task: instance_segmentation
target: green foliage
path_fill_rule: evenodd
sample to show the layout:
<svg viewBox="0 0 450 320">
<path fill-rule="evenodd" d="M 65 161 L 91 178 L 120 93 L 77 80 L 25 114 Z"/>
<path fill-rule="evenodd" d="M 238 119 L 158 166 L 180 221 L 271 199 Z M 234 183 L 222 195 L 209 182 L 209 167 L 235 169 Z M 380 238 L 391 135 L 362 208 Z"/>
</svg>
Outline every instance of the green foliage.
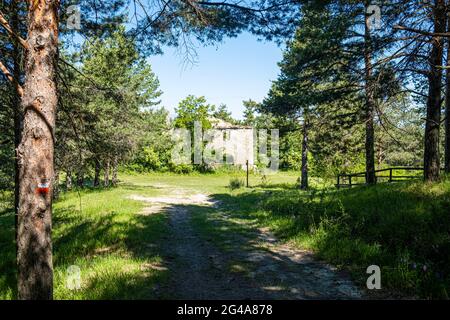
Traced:
<svg viewBox="0 0 450 320">
<path fill-rule="evenodd" d="M 236 122 L 237 121 L 233 119 L 231 112 L 230 112 L 225 104 L 221 104 L 212 114 L 213 117 L 219 119 L 226 121 L 224 122 L 232 123 L 232 124 Z"/>
<path fill-rule="evenodd" d="M 299 129 L 294 131 L 281 132 L 280 143 L 280 166 L 282 169 L 286 169 L 300 171 L 301 167 L 301 144 L 302 136 Z"/>
<path fill-rule="evenodd" d="M 136 18 L 136 26 L 130 30 L 140 44 L 142 50 L 160 53 L 164 45 L 179 46 L 190 54 L 190 44 L 191 38 L 202 44 L 210 44 L 218 42 L 227 37 L 236 37 L 244 31 L 251 32 L 259 37 L 263 37 L 269 40 L 279 40 L 290 36 L 298 18 L 298 2 L 282 2 L 275 0 L 253 1 L 239 2 L 235 0 L 224 0 L 226 1 L 214 2 L 202 1 L 194 4 L 189 1 L 176 1 L 166 6 L 164 1 L 139 1 L 138 6 L 142 6 L 146 14 L 133 17 L 133 23 Z M 149 17 L 157 17 L 156 21 L 149 23 Z M 131 12 L 137 8 L 127 8 Z M 123 2 L 122 6 L 126 7 L 127 2 Z"/>
<path fill-rule="evenodd" d="M 231 190 L 234 190 L 239 189 L 245 186 L 245 181 L 243 179 L 239 178 L 234 178 L 230 179 L 228 186 Z"/>
<path fill-rule="evenodd" d="M 158 109 L 156 110 L 147 110 L 141 113 L 140 126 L 141 130 L 137 149 L 132 158 L 127 165 L 128 168 L 133 168 L 140 172 L 145 171 L 166 171 L 171 169 L 171 151 L 172 143 L 170 134 L 173 124 L 170 120 L 168 112 L 164 109 Z"/>
<path fill-rule="evenodd" d="M 249 126 L 251 126 L 256 127 L 257 123 L 256 115 L 260 107 L 260 104 L 250 99 L 251 100 L 247 100 L 243 101 L 244 110 L 243 113 L 244 120 L 243 120 L 242 124 Z"/>
<path fill-rule="evenodd" d="M 56 157 L 57 169 L 66 172 L 68 176 L 75 174 L 81 178 L 93 174 L 98 179 L 100 171 L 112 170 L 116 173 L 119 165 L 127 163 L 133 158 L 138 158 L 133 167 L 144 170 L 163 169 L 167 168 L 167 152 L 169 136 L 168 112 L 162 109 L 152 110 L 160 102 L 159 98 L 162 93 L 159 89 L 159 82 L 145 58 L 140 56 L 135 43 L 127 37 L 124 27 L 120 27 L 109 36 L 94 38 L 84 44 L 79 54 L 68 58 L 79 64 L 77 72 L 63 64 L 62 69 L 65 79 L 61 85 L 62 105 L 58 114 Z M 152 150 L 147 149 L 151 146 Z"/>
<path fill-rule="evenodd" d="M 383 117 L 379 120 L 379 124 L 376 129 L 376 141 L 375 152 L 378 165 L 381 166 L 384 164 L 392 166 L 421 166 L 423 159 L 423 132 L 421 116 L 421 112 L 418 107 L 409 105 L 409 100 L 404 97 L 400 97 L 396 99 L 391 99 L 391 103 L 382 106 Z"/>
<path fill-rule="evenodd" d="M 14 206 L 14 195 L 12 191 L 4 191 L 0 190 L 0 215 L 7 213 L 10 211 L 12 211 Z"/>
<path fill-rule="evenodd" d="M 203 129 L 207 129 L 211 128 L 211 124 L 209 118 L 215 110 L 215 106 L 208 104 L 205 97 L 197 97 L 190 95 L 180 102 L 178 106 L 175 110 L 177 116 L 174 121 L 175 127 L 180 128 L 188 128 L 193 131 L 195 121 L 198 121 L 201 125 Z"/>
<path fill-rule="evenodd" d="M 13 109 L 14 105 L 13 96 L 14 92 L 11 85 L 5 81 L 8 81 L 2 78 L 0 81 L 0 104 L 3 106 L 0 109 L 0 190 L 11 190 L 13 186 L 14 176 L 14 144 Z"/>
<path fill-rule="evenodd" d="M 302 7 L 302 19 L 293 39 L 289 41 L 282 60 L 279 64 L 281 72 L 259 109 L 266 114 L 275 114 L 291 123 L 282 133 L 281 148 L 282 166 L 299 170 L 301 166 L 302 133 L 307 125 L 309 169 L 312 175 L 328 177 L 340 171 L 351 170 L 358 165 L 364 139 L 361 122 L 362 98 L 349 89 L 352 85 L 352 75 L 345 66 L 350 63 L 350 57 L 344 53 L 346 31 L 350 17 L 345 17 L 341 14 L 335 14 L 329 3 L 308 3 Z"/>
<path fill-rule="evenodd" d="M 153 147 L 144 147 L 142 151 L 142 157 L 141 161 L 140 161 L 143 167 L 148 168 L 152 170 L 160 170 L 162 165 L 162 164 L 159 158 L 159 154 L 154 151 Z"/>
<path fill-rule="evenodd" d="M 366 134 L 365 128 L 366 118 L 365 110 L 367 93 L 361 83 L 368 80 L 373 87 L 376 108 L 374 117 L 376 148 L 375 152 L 376 164 L 380 167 L 386 164 L 393 165 L 421 165 L 422 128 L 419 110 L 412 103 L 410 96 L 401 92 L 401 80 L 393 65 L 386 63 L 375 64 L 371 79 L 366 79 L 362 76 L 364 72 L 364 37 L 353 37 L 361 24 L 364 8 L 363 3 L 339 3 L 332 1 L 318 3 L 309 2 L 302 5 L 302 18 L 294 36 L 288 43 L 279 66 L 281 71 L 278 79 L 274 81 L 267 97 L 259 107 L 250 102 L 245 112 L 250 122 L 255 122 L 252 110 L 256 108 L 268 115 L 278 115 L 289 121 L 298 122 L 297 126 L 291 126 L 286 132 L 282 132 L 281 145 L 282 167 L 286 167 L 300 169 L 301 135 L 298 131 L 308 123 L 309 170 L 311 175 L 329 178 L 341 172 L 365 171 L 364 153 Z M 390 46 L 388 39 L 392 36 L 388 31 L 372 31 L 373 60 L 379 59 L 383 51 Z M 391 16 L 395 6 L 386 8 L 386 16 Z"/>
<path fill-rule="evenodd" d="M 190 130 L 192 142 L 195 122 L 199 122 L 203 131 L 211 129 L 218 120 L 217 119 L 233 124 L 239 122 L 232 118 L 231 113 L 223 103 L 217 109 L 215 105 L 208 104 L 204 96 L 198 97 L 190 95 L 182 100 L 175 110 L 177 114 L 173 124 L 177 128 L 185 128 Z M 204 173 L 214 172 L 218 170 L 223 171 L 224 167 L 228 170 L 228 166 L 210 166 L 205 164 L 187 165 L 178 165 L 170 164 L 171 171 L 179 173 L 189 173 L 193 170 Z"/>
<path fill-rule="evenodd" d="M 243 101 L 244 111 L 244 118 L 241 122 L 242 125 L 250 126 L 257 130 L 260 129 L 279 129 L 280 137 L 279 145 L 280 149 L 279 155 L 280 157 L 280 168 L 286 170 L 299 170 L 301 166 L 301 144 L 302 136 L 300 132 L 300 128 L 295 119 L 290 118 L 268 112 L 263 105 L 250 99 L 251 100 Z"/>
<path fill-rule="evenodd" d="M 171 171 L 178 174 L 188 174 L 193 172 L 194 171 L 194 167 L 192 165 L 188 164 L 176 164 L 171 163 L 170 168 Z"/>
</svg>

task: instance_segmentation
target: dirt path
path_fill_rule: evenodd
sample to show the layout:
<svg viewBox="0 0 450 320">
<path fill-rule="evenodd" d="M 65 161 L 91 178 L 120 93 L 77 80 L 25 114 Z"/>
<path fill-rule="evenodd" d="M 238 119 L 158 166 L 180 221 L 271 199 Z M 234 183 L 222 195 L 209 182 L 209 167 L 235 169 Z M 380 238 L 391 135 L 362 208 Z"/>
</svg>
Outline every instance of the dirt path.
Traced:
<svg viewBox="0 0 450 320">
<path fill-rule="evenodd" d="M 145 215 L 163 212 L 168 213 L 170 224 L 170 232 L 163 248 L 163 255 L 167 260 L 167 266 L 170 271 L 171 278 L 167 286 L 160 289 L 161 296 L 179 299 L 358 299 L 363 295 L 352 283 L 347 276 L 329 265 L 315 260 L 310 252 L 294 249 L 287 245 L 278 243 L 277 239 L 267 230 L 257 228 L 250 238 L 231 234 L 230 243 L 231 250 L 219 250 L 209 241 L 201 237 L 192 226 L 190 215 L 197 206 L 211 207 L 220 212 L 220 203 L 212 201 L 206 194 L 190 195 L 182 190 L 167 189 L 168 197 L 144 197 L 137 195 L 131 196 L 132 199 L 145 202 L 149 205 L 140 213 Z M 238 267 L 245 266 L 245 272 L 230 272 L 230 265 L 236 268 L 235 261 Z M 226 216 L 222 213 L 221 220 L 227 220 Z"/>
</svg>

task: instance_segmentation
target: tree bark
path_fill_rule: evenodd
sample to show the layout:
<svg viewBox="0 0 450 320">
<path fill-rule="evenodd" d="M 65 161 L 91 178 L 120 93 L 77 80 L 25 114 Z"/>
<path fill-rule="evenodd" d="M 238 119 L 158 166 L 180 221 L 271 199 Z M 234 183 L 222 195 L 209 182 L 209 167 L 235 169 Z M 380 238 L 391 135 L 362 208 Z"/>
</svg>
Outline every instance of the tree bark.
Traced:
<svg viewBox="0 0 450 320">
<path fill-rule="evenodd" d="M 117 156 L 115 156 L 113 161 L 112 184 L 114 186 L 116 186 L 118 182 L 118 161 Z"/>
<path fill-rule="evenodd" d="M 95 164 L 94 183 L 94 187 L 98 187 L 100 184 L 100 176 L 101 166 L 99 160 L 95 159 Z"/>
<path fill-rule="evenodd" d="M 439 149 L 441 110 L 441 97 L 442 75 L 443 43 L 442 37 L 434 36 L 432 39 L 432 46 L 429 58 L 430 71 L 429 74 L 429 89 L 427 101 L 427 111 L 425 131 L 424 162 L 424 176 L 425 180 L 430 182 L 439 180 L 440 174 L 440 160 Z M 434 32 L 439 33 L 445 32 L 446 26 L 445 0 L 438 0 L 433 10 L 434 26 Z"/>
<path fill-rule="evenodd" d="M 15 222 L 16 255 L 18 251 L 17 243 L 18 227 L 19 202 L 20 188 L 18 149 L 21 141 L 22 121 L 22 110 L 20 96 L 16 86 L 12 100 L 14 116 L 14 145 L 15 149 L 14 170 L 14 198 Z M 13 39 L 13 76 L 20 85 L 21 70 L 20 61 L 21 61 L 20 56 L 21 52 L 20 45 L 16 39 Z M 16 33 L 20 35 L 19 26 L 19 9 L 17 0 L 13 0 L 11 3 L 11 26 Z"/>
<path fill-rule="evenodd" d="M 76 175 L 77 181 L 76 180 L 77 184 L 77 187 L 82 188 L 84 187 L 84 174 L 83 170 L 85 169 L 81 168 L 77 173 L 77 177 Z"/>
<path fill-rule="evenodd" d="M 303 190 L 308 189 L 309 185 L 308 184 L 308 144 L 309 124 L 307 116 L 308 115 L 305 115 L 302 135 L 303 133 L 302 142 L 302 154 L 301 175 L 301 181 L 300 188 Z"/>
<path fill-rule="evenodd" d="M 18 299 L 53 299 L 53 276 L 51 235 L 52 223 L 52 201 L 54 166 L 54 131 L 57 102 L 56 72 L 58 51 L 58 0 L 30 0 L 28 18 L 28 33 L 27 42 L 29 46 L 25 60 L 25 81 L 22 102 L 24 113 L 22 140 L 18 149 L 20 187 L 19 194 L 18 237 Z"/>
<path fill-rule="evenodd" d="M 445 104 L 445 140 L 444 167 L 445 173 L 450 173 L 450 68 L 450 38 L 446 38 L 447 46 L 447 52 L 446 67 L 447 65 L 446 74 L 446 83 Z M 450 19 L 447 19 L 447 32 L 450 32 Z"/>
<path fill-rule="evenodd" d="M 373 77 L 372 54 L 372 38 L 370 32 L 370 16 L 366 14 L 365 25 L 364 50 L 365 72 L 365 96 L 366 94 L 365 103 L 365 144 L 366 172 L 366 184 L 376 184 L 375 169 L 375 154 L 374 149 L 375 145 L 374 130 L 374 122 L 375 100 L 373 90 L 374 90 Z"/>
<path fill-rule="evenodd" d="M 104 173 L 104 187 L 108 187 L 109 185 L 109 178 L 110 166 L 110 162 L 108 159 L 105 164 Z"/>
</svg>

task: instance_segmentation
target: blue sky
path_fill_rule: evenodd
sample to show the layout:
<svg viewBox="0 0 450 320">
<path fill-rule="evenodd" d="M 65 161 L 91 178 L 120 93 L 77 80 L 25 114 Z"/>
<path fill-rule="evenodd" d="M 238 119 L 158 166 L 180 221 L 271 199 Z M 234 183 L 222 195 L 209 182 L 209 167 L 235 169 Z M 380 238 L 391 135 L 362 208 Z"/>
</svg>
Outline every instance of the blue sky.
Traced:
<svg viewBox="0 0 450 320">
<path fill-rule="evenodd" d="M 196 48 L 197 58 L 195 64 L 187 64 L 183 62 L 184 55 L 174 48 L 166 48 L 163 56 L 150 56 L 149 61 L 160 81 L 161 88 L 164 93 L 162 97 L 162 106 L 166 107 L 173 116 L 175 106 L 188 95 L 205 96 L 209 103 L 217 105 L 225 103 L 235 118 L 242 119 L 242 101 L 250 98 L 259 102 L 265 97 L 271 85 L 271 81 L 276 79 L 279 72 L 277 64 L 282 58 L 282 49 L 273 43 L 257 41 L 255 37 L 249 34 L 242 34 L 237 38 L 227 39 L 222 43 L 208 47 L 200 47 Z"/>
</svg>

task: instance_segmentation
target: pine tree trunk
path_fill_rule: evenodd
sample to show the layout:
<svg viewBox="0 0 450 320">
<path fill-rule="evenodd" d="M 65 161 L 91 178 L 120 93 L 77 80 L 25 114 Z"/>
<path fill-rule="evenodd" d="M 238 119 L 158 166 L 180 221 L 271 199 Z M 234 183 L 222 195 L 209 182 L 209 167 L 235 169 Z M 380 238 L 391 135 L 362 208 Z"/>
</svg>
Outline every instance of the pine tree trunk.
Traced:
<svg viewBox="0 0 450 320">
<path fill-rule="evenodd" d="M 446 67 L 447 65 L 446 74 L 446 91 L 445 96 L 446 94 L 445 101 L 445 124 L 444 122 L 445 128 L 445 157 L 444 162 L 445 160 L 444 168 L 446 173 L 450 173 L 450 68 L 450 38 L 447 38 L 447 56 Z M 447 32 L 450 32 L 450 19 L 448 19 L 447 24 Z"/>
<path fill-rule="evenodd" d="M 20 185 L 18 155 L 18 149 L 21 141 L 22 121 L 22 110 L 19 92 L 18 93 L 17 86 L 12 100 L 14 113 L 14 145 L 15 149 L 14 170 L 14 175 L 15 179 L 14 186 L 14 199 L 15 221 L 16 254 L 18 251 L 17 245 L 18 225 L 19 203 L 20 189 Z M 20 82 L 21 71 L 20 64 L 20 45 L 16 39 L 13 42 L 13 74 L 16 81 Z M 11 26 L 15 32 L 19 33 L 19 10 L 17 0 L 11 1 L 11 10 L 12 14 L 11 19 Z"/>
<path fill-rule="evenodd" d="M 22 140 L 18 149 L 20 186 L 19 197 L 18 238 L 18 299 L 53 299 L 53 276 L 51 235 L 52 225 L 52 199 L 54 167 L 54 131 L 56 110 L 58 101 L 56 83 L 56 71 L 58 51 L 58 0 L 29 1 L 28 28 L 27 42 L 29 46 L 25 61 L 25 81 L 22 102 L 24 113 Z"/>
<path fill-rule="evenodd" d="M 95 160 L 95 164 L 94 183 L 94 187 L 98 187 L 100 184 L 100 175 L 101 167 L 100 163 L 96 158 Z"/>
<path fill-rule="evenodd" d="M 365 147 L 366 169 L 366 184 L 376 184 L 375 170 L 374 133 L 374 122 L 375 100 L 373 93 L 374 86 L 373 82 L 372 49 L 372 40 L 370 32 L 370 26 L 369 17 L 366 15 L 364 49 L 365 71 L 365 93 L 366 97 L 365 106 Z"/>
<path fill-rule="evenodd" d="M 109 178 L 110 166 L 110 162 L 108 159 L 105 164 L 104 173 L 104 187 L 108 187 L 109 185 Z"/>
<path fill-rule="evenodd" d="M 118 181 L 118 161 L 117 156 L 115 156 L 113 162 L 112 182 L 112 185 L 115 186 L 117 185 Z"/>
<path fill-rule="evenodd" d="M 437 181 L 440 176 L 440 162 L 439 147 L 441 111 L 442 60 L 443 58 L 443 41 L 442 37 L 433 37 L 432 42 L 432 47 L 429 59 L 430 68 L 429 79 L 429 89 L 427 101 L 427 113 L 425 131 L 424 170 L 424 177 L 426 181 Z M 434 32 L 439 33 L 445 32 L 446 27 L 445 0 L 438 0 L 433 12 L 434 22 Z"/>
<path fill-rule="evenodd" d="M 300 188 L 304 190 L 309 188 L 308 187 L 308 140 L 309 128 L 309 124 L 306 114 L 305 117 L 303 127 L 302 148 L 302 154 L 301 175 L 301 181 Z"/>
<path fill-rule="evenodd" d="M 85 169 L 80 169 L 77 174 L 77 187 L 82 188 L 84 187 L 84 174 L 83 170 Z"/>
</svg>

